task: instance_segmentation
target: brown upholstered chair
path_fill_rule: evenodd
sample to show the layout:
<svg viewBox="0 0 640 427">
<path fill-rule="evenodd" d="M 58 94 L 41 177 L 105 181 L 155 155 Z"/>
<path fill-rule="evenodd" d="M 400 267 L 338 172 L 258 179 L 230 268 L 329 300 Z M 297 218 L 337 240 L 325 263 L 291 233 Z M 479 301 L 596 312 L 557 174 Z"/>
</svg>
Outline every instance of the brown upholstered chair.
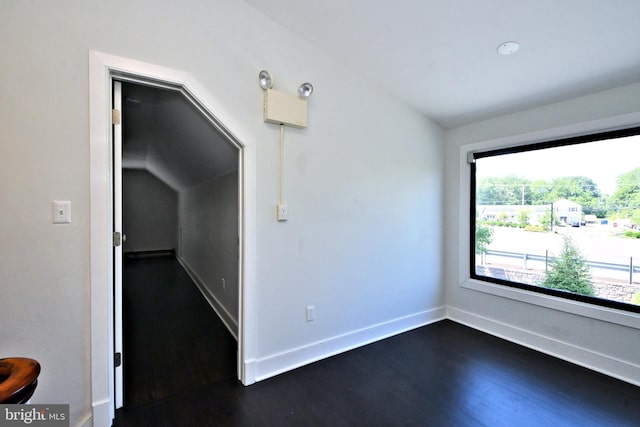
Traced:
<svg viewBox="0 0 640 427">
<path fill-rule="evenodd" d="M 37 386 L 37 378 L 40 372 L 40 364 L 35 360 L 27 358 L 17 357 L 0 359 L 0 404 L 15 404 L 26 403 L 32 396 Z"/>
</svg>

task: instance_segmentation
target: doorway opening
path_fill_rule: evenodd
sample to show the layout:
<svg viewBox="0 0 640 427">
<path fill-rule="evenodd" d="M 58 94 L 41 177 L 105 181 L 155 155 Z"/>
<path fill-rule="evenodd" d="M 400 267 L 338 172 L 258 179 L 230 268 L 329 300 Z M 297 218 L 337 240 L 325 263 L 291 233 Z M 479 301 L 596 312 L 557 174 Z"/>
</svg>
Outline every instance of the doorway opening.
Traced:
<svg viewBox="0 0 640 427">
<path fill-rule="evenodd" d="M 115 416 L 115 368 L 117 360 L 115 348 L 113 270 L 114 259 L 113 252 L 114 231 L 113 222 L 113 181 L 112 87 L 114 80 L 123 81 L 177 91 L 187 98 L 201 114 L 209 119 L 214 128 L 238 149 L 238 173 L 239 239 L 238 280 L 239 304 L 237 336 L 237 377 L 245 386 L 255 382 L 254 360 L 255 348 L 255 339 L 252 328 L 256 321 L 254 311 L 250 309 L 254 304 L 253 290 L 255 286 L 255 145 L 249 137 L 249 144 L 244 144 L 215 116 L 219 114 L 239 132 L 244 132 L 243 124 L 234 121 L 234 115 L 214 96 L 192 76 L 182 71 L 96 51 L 89 51 L 89 109 L 90 213 L 90 264 L 91 338 L 91 396 L 93 425 L 110 426 Z M 209 107 L 215 107 L 215 115 Z"/>
<path fill-rule="evenodd" d="M 240 148 L 220 132 L 198 105 L 181 90 L 120 77 L 113 80 L 113 106 L 117 119 L 113 121 L 113 163 L 114 231 L 121 234 L 121 245 L 114 246 L 114 345 L 118 361 L 115 367 L 115 396 L 116 408 L 140 405 L 181 393 L 191 388 L 234 375 L 237 359 L 240 254 L 239 250 L 240 200 L 239 184 Z"/>
</svg>

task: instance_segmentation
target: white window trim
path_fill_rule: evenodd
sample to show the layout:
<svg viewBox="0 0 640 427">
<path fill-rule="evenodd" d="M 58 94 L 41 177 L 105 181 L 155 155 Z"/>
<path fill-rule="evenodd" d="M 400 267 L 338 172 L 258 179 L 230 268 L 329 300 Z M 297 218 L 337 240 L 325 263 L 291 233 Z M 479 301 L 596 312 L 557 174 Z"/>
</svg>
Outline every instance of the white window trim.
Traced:
<svg viewBox="0 0 640 427">
<path fill-rule="evenodd" d="M 470 196 L 470 168 L 466 161 L 470 153 L 526 145 L 546 141 L 640 126 L 640 113 L 633 113 L 620 116 L 548 129 L 540 131 L 462 145 L 459 150 L 459 181 L 460 185 L 459 202 L 459 230 L 458 283 L 464 288 L 543 307 L 633 328 L 640 329 L 640 314 L 567 299 L 471 278 L 469 265 L 470 249 Z"/>
</svg>

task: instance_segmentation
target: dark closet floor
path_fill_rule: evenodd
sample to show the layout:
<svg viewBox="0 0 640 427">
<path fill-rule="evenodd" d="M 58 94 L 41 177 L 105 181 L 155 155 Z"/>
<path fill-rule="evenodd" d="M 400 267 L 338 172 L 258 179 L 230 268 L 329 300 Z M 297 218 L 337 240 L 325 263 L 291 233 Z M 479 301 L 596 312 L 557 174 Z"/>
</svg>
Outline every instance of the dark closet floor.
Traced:
<svg viewBox="0 0 640 427">
<path fill-rule="evenodd" d="M 124 355 L 124 397 L 127 410 L 162 400 L 183 393 L 187 393 L 194 388 L 236 377 L 236 355 L 237 343 L 187 274 L 173 256 L 125 258 L 123 271 Z"/>
<path fill-rule="evenodd" d="M 127 382 L 127 390 L 148 382 L 149 388 L 134 393 L 136 403 L 118 412 L 116 426 L 396 426 L 580 426 L 640 426 L 640 388 L 605 376 L 449 321 L 438 322 L 295 370 L 247 387 L 242 386 L 235 378 L 235 343 L 208 310 L 208 305 L 175 261 L 170 259 L 144 259 L 133 262 L 130 279 L 140 284 L 139 297 L 150 302 L 127 317 L 138 332 L 127 340 L 128 347 L 139 346 L 139 342 L 150 342 L 135 362 L 136 370 L 128 376 L 139 376 L 139 383 Z M 180 285 L 162 285 L 166 280 L 176 280 Z M 179 356 L 186 350 L 194 356 Z"/>
</svg>

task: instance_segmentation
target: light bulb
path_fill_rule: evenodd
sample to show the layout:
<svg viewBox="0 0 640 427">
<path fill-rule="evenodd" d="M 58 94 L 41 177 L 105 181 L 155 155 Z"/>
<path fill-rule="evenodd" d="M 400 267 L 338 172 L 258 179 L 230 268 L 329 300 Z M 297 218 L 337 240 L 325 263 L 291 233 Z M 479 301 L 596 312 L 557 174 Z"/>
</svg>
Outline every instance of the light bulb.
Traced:
<svg viewBox="0 0 640 427">
<path fill-rule="evenodd" d="M 265 70 L 261 70 L 259 74 L 259 84 L 261 88 L 265 90 L 270 89 L 273 87 L 273 80 L 269 72 Z"/>
<path fill-rule="evenodd" d="M 311 94 L 312 94 L 313 90 L 313 86 L 311 83 L 305 82 L 300 85 L 298 89 L 298 96 L 302 99 L 308 99 Z"/>
</svg>

